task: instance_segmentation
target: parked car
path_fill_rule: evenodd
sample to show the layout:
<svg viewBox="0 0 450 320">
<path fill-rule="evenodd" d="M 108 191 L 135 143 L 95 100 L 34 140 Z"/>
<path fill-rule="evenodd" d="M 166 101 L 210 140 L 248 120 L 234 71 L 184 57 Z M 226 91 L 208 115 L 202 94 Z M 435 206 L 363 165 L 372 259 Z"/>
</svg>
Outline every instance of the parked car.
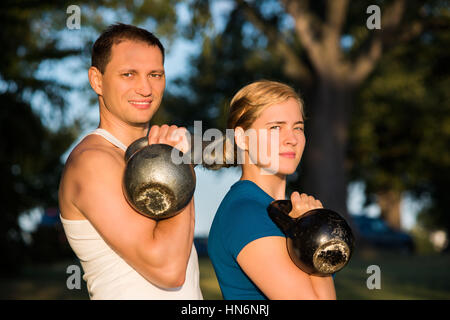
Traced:
<svg viewBox="0 0 450 320">
<path fill-rule="evenodd" d="M 395 230 L 387 225 L 385 221 L 379 218 L 373 218 L 365 216 L 358 216 L 354 215 L 352 216 L 354 224 L 358 229 L 361 238 L 360 241 L 362 245 L 366 245 L 382 249 L 397 251 L 404 253 L 412 254 L 414 251 L 414 242 L 412 237 L 405 232 Z"/>
</svg>

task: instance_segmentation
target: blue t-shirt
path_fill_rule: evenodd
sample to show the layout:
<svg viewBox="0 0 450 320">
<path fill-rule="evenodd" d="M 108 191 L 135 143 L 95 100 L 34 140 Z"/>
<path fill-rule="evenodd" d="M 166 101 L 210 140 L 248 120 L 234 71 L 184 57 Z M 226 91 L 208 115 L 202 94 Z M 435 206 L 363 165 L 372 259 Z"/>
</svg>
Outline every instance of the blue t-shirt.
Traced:
<svg viewBox="0 0 450 320">
<path fill-rule="evenodd" d="M 208 253 L 216 273 L 221 290 L 224 299 L 241 300 L 259 300 L 267 298 L 241 269 L 236 259 L 241 250 L 249 243 L 260 238 L 270 236 L 277 236 L 286 237 L 283 233 L 267 214 L 267 207 L 274 199 L 254 183 L 248 180 L 240 180 L 233 185 L 222 201 L 215 216 L 210 230 L 208 242 Z"/>
</svg>

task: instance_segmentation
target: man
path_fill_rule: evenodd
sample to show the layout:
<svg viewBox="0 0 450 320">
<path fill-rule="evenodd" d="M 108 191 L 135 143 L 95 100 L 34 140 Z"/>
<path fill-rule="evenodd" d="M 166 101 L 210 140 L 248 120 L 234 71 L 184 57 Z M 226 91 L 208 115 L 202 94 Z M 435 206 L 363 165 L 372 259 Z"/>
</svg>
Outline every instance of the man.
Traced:
<svg viewBox="0 0 450 320">
<path fill-rule="evenodd" d="M 127 146 L 137 139 L 146 135 L 149 128 L 149 121 L 160 105 L 165 87 L 164 60 L 164 48 L 158 39 L 148 31 L 129 25 L 117 24 L 110 27 L 98 38 L 93 47 L 92 64 L 89 70 L 89 79 L 91 86 L 98 96 L 100 116 L 99 129 L 84 138 L 73 150 L 67 160 L 60 184 L 59 203 L 64 230 L 72 248 L 80 260 L 91 299 L 202 299 L 199 283 L 199 273 L 197 253 L 193 244 L 195 214 L 193 201 L 177 216 L 157 222 L 134 211 L 124 197 L 122 190 L 122 179 L 125 167 L 124 152 Z M 175 146 L 184 140 L 185 129 L 174 126 L 152 126 L 149 135 L 149 143 L 163 143 Z"/>
</svg>

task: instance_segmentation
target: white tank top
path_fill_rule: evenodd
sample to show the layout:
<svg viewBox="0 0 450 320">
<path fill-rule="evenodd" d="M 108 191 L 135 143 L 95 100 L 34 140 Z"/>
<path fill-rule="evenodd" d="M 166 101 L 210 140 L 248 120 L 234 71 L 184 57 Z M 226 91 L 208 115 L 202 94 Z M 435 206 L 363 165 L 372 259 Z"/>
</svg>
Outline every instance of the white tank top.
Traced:
<svg viewBox="0 0 450 320">
<path fill-rule="evenodd" d="M 163 289 L 154 285 L 139 274 L 108 246 L 96 230 L 88 220 L 68 220 L 60 217 L 66 236 L 71 247 L 80 261 L 84 272 L 83 279 L 86 281 L 90 299 L 106 299 L 110 300 L 121 299 L 131 300 L 152 299 L 159 299 L 170 300 L 174 299 L 191 300 L 199 300 L 203 299 L 199 283 L 199 269 L 197 252 L 193 244 L 187 267 L 185 281 L 181 287 L 169 289 Z M 104 129 L 96 129 L 92 134 L 99 134 L 114 145 L 125 151 L 127 147 Z"/>
</svg>

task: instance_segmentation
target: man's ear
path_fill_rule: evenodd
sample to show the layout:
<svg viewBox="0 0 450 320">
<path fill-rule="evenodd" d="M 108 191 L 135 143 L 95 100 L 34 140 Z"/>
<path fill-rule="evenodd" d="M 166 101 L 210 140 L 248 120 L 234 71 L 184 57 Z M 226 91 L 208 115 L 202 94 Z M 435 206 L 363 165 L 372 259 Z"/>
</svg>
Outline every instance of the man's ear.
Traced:
<svg viewBox="0 0 450 320">
<path fill-rule="evenodd" d="M 90 84 L 92 88 L 98 95 L 102 95 L 102 84 L 103 76 L 101 72 L 96 67 L 92 66 L 91 66 L 88 71 L 88 75 Z"/>
<path fill-rule="evenodd" d="M 234 131 L 235 137 L 235 142 L 238 147 L 242 150 L 248 150 L 247 142 L 246 140 L 246 136 L 243 128 L 241 127 L 236 127 Z"/>
</svg>

